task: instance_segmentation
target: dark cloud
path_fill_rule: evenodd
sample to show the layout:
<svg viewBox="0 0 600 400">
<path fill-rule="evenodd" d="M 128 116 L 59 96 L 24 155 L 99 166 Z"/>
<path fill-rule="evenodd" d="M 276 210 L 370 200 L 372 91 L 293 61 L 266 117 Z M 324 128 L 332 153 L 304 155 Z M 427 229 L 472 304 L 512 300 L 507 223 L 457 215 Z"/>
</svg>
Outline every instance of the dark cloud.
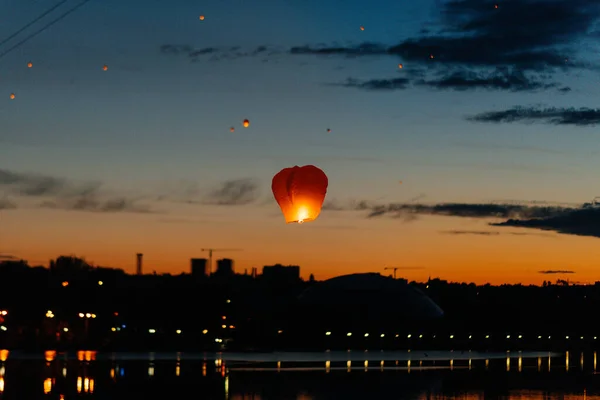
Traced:
<svg viewBox="0 0 600 400">
<path fill-rule="evenodd" d="M 478 72 L 467 70 L 454 71 L 441 77 L 442 78 L 428 80 L 422 79 L 415 83 L 419 85 L 441 90 L 453 90 L 462 91 L 476 89 L 501 90 L 511 91 L 515 92 L 520 91 L 534 91 L 555 88 L 559 85 L 555 83 L 545 83 L 540 80 L 530 76 L 519 70 L 506 68 L 498 68 L 494 71 L 488 72 L 483 71 Z"/>
<path fill-rule="evenodd" d="M 568 270 L 541 270 L 543 271 L 538 271 L 538 273 L 543 274 L 574 274 L 575 272 L 576 271 Z"/>
<path fill-rule="evenodd" d="M 281 51 L 276 49 L 265 46 L 259 46 L 249 51 L 243 51 L 240 46 L 224 47 L 207 47 L 197 49 L 189 45 L 165 44 L 159 47 L 162 54 L 174 56 L 186 56 L 192 62 L 198 61 L 200 57 L 207 57 L 208 61 L 232 60 L 234 59 L 246 57 L 270 57 L 281 53 Z"/>
<path fill-rule="evenodd" d="M 560 215 L 573 209 L 557 206 L 535 206 L 512 204 L 481 204 L 449 203 L 429 205 L 423 204 L 392 203 L 392 204 L 381 205 L 373 204 L 369 206 L 369 211 L 366 217 L 371 218 L 386 215 L 394 217 L 401 217 L 405 215 L 433 215 L 478 218 L 542 218 L 551 216 Z M 360 205 L 365 206 L 366 202 Z"/>
<path fill-rule="evenodd" d="M 340 46 L 321 46 L 317 47 L 305 46 L 297 46 L 293 47 L 288 51 L 292 54 L 301 55 L 311 54 L 316 55 L 342 55 L 351 57 L 381 55 L 386 54 L 387 50 L 386 46 L 379 44 L 367 42 L 352 47 Z"/>
<path fill-rule="evenodd" d="M 477 235 L 486 236 L 499 235 L 500 233 L 501 232 L 489 231 L 480 231 L 458 230 L 450 230 L 448 231 L 441 231 L 439 232 L 443 234 L 456 235 Z"/>
<path fill-rule="evenodd" d="M 484 203 L 480 204 L 460 203 L 425 204 L 409 203 L 400 203 L 380 204 L 376 202 L 363 201 L 343 203 L 333 200 L 324 204 L 324 209 L 333 211 L 350 210 L 366 212 L 365 217 L 372 218 L 384 216 L 411 221 L 422 215 L 430 215 L 485 219 L 501 219 L 506 221 L 489 223 L 490 226 L 501 227 L 514 227 L 529 228 L 573 235 L 600 237 L 600 206 L 595 203 L 584 203 L 578 206 L 562 205 L 541 201 L 518 204 L 518 201 L 499 203 Z M 497 235 L 501 232 L 457 230 L 440 232 L 447 234 Z M 512 235 L 528 235 L 553 236 L 540 233 L 518 232 L 505 232 Z"/>
<path fill-rule="evenodd" d="M 295 55 L 390 56 L 400 57 L 405 66 L 424 67 L 432 71 L 442 71 L 443 77 L 432 80 L 424 80 L 419 84 L 440 89 L 465 90 L 475 88 L 521 91 L 556 88 L 556 83 L 545 83 L 551 73 L 577 68 L 592 67 L 586 63 L 576 59 L 577 47 L 582 40 L 589 39 L 589 34 L 600 16 L 600 3 L 587 0 L 503 0 L 498 9 L 494 8 L 495 0 L 452 0 L 439 4 L 440 17 L 435 28 L 420 31 L 420 36 L 405 39 L 391 47 L 374 43 L 364 43 L 352 46 L 327 45 L 292 47 L 289 52 Z M 367 81 L 349 86 L 355 87 L 383 89 L 382 85 L 389 80 L 378 79 L 372 88 Z M 513 72 L 499 74 L 497 68 L 511 68 Z M 522 71 L 537 72 L 537 78 L 524 75 Z M 565 92 L 571 89 L 563 86 L 560 91 Z M 538 75 L 546 71 L 546 76 Z M 405 88 L 401 85 L 394 88 Z"/>
<path fill-rule="evenodd" d="M 45 208 L 54 208 L 68 210 L 103 212 L 151 212 L 150 208 L 138 204 L 139 199 L 135 199 L 122 196 L 108 196 L 101 192 L 101 182 L 77 182 L 62 178 L 39 174 L 16 172 L 0 168 L 0 188 L 13 195 L 25 198 L 37 198 L 41 199 L 39 206 Z M 15 203 L 9 202 L 8 205 L 12 204 L 16 207 Z M 0 201 L 0 208 L 2 208 L 2 201 Z"/>
<path fill-rule="evenodd" d="M 577 64 L 571 55 L 575 52 L 574 46 L 579 39 L 585 38 L 599 17 L 600 11 L 600 4 L 586 0 L 512 0 L 501 1 L 498 9 L 494 9 L 495 0 L 453 0 L 441 4 L 441 18 L 438 32 L 434 34 L 406 40 L 388 49 L 388 53 L 400 55 L 405 60 L 418 61 L 427 60 L 431 54 L 441 63 L 474 66 L 516 66 L 521 69 L 545 69 L 549 67 L 566 67 Z"/>
<path fill-rule="evenodd" d="M 117 213 L 121 212 L 138 213 L 154 213 L 158 212 L 147 206 L 138 204 L 137 200 L 120 197 L 105 199 L 101 200 L 93 196 L 82 196 L 73 198 L 61 198 L 44 201 L 38 205 L 42 208 L 48 208 L 65 210 L 70 211 L 80 211 L 106 213 Z"/>
<path fill-rule="evenodd" d="M 4 169 L 0 169 L 0 187 L 16 195 L 31 197 L 56 196 L 85 196 L 93 194 L 97 192 L 101 185 L 97 182 L 74 183 L 64 179 L 40 174 L 22 173 L 11 171 Z"/>
<path fill-rule="evenodd" d="M 204 204 L 221 205 L 244 205 L 252 203 L 257 200 L 259 193 L 258 183 L 253 179 L 246 178 L 242 179 L 230 180 L 224 182 L 219 186 L 206 195 L 203 201 Z"/>
<path fill-rule="evenodd" d="M 549 234 L 534 233 L 522 232 L 510 232 L 488 231 L 464 230 L 450 230 L 446 231 L 439 231 L 443 234 L 456 235 L 469 235 L 492 236 L 504 235 L 525 236 L 542 236 L 550 238 L 555 238 L 557 237 Z"/>
<path fill-rule="evenodd" d="M 17 208 L 17 204 L 10 200 L 6 199 L 0 199 L 0 210 L 12 209 L 16 209 Z"/>
<path fill-rule="evenodd" d="M 511 150 L 532 152 L 536 152 L 548 154 L 569 154 L 563 150 L 558 150 L 541 147 L 537 146 L 523 145 L 508 145 L 504 144 L 492 143 L 459 141 L 455 141 L 451 143 L 455 146 L 472 149 L 481 150 L 497 150 L 501 149 L 506 150 Z"/>
<path fill-rule="evenodd" d="M 540 216 L 536 217 L 530 216 L 528 217 L 512 218 L 504 222 L 490 224 L 494 226 L 503 226 L 529 228 L 558 232 L 564 234 L 596 237 L 600 237 L 600 207 L 586 207 L 579 209 L 573 209 L 568 212 L 555 215 Z"/>
<path fill-rule="evenodd" d="M 405 78 L 383 79 L 377 79 L 362 81 L 352 78 L 347 78 L 346 82 L 335 84 L 331 84 L 329 85 L 339 86 L 362 89 L 367 90 L 393 90 L 406 89 L 408 84 L 410 83 L 409 79 Z"/>
<path fill-rule="evenodd" d="M 426 79 L 422 78 L 411 81 L 416 85 L 441 90 L 448 90 L 463 91 L 479 89 L 519 92 L 526 91 L 532 92 L 554 88 L 563 93 L 571 88 L 558 88 L 559 84 L 552 82 L 545 82 L 539 78 L 515 69 L 510 69 L 502 67 L 492 71 L 473 71 L 465 69 L 442 73 L 439 78 Z M 344 83 L 338 83 L 333 85 L 370 90 L 403 90 L 408 88 L 411 83 L 410 78 L 401 78 L 359 80 L 349 77 Z"/>
<path fill-rule="evenodd" d="M 554 107 L 550 108 L 528 107 L 523 107 L 519 106 L 503 111 L 495 111 L 485 112 L 471 116 L 466 117 L 467 120 L 478 122 L 504 123 L 523 122 L 530 123 L 537 122 L 541 122 L 558 125 L 592 126 L 600 123 L 600 109 L 582 108 L 558 108 Z"/>
</svg>

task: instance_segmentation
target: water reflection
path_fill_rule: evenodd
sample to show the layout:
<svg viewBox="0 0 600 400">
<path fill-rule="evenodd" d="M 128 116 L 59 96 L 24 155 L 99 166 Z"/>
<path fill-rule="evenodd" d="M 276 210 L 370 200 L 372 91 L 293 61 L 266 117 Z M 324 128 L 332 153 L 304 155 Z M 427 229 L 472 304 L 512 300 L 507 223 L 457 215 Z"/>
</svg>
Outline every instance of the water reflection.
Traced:
<svg viewBox="0 0 600 400">
<path fill-rule="evenodd" d="M 503 393 L 502 399 L 579 399 L 600 400 L 600 390 L 593 380 L 595 367 L 596 352 L 579 353 L 579 367 L 567 371 L 570 355 L 565 353 L 554 362 L 559 366 L 551 372 L 548 356 L 548 369 L 544 367 L 543 355 L 528 356 L 524 353 L 506 354 L 506 358 L 459 358 L 433 361 L 427 360 L 411 360 L 391 362 L 367 356 L 352 370 L 352 360 L 334 360 L 311 362 L 273 361 L 269 362 L 231 361 L 202 359 L 202 355 L 195 359 L 155 356 L 134 359 L 99 357 L 94 352 L 70 354 L 44 352 L 36 359 L 8 359 L 0 364 L 0 400 L 34 399 L 73 399 L 78 396 L 101 400 L 110 399 L 141 398 L 148 400 L 170 398 L 183 400 L 195 398 L 276 400 L 281 399 L 360 399 L 381 398 L 437 400 L 498 398 L 497 393 Z M 122 373 L 126 367 L 129 374 Z"/>
</svg>

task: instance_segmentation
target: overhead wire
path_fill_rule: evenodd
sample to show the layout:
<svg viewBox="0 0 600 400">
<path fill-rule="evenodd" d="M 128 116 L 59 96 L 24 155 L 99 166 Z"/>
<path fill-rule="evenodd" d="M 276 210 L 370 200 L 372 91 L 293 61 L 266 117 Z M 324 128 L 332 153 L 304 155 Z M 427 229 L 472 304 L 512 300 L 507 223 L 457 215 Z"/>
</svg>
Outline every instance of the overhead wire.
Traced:
<svg viewBox="0 0 600 400">
<path fill-rule="evenodd" d="M 18 30 L 12 34 L 1 41 L 0 42 L 0 46 L 2 46 L 9 41 L 18 35 L 37 22 L 65 3 L 70 0 L 63 0 L 51 7 L 34 19 Z"/>
<path fill-rule="evenodd" d="M 29 35 L 19 42 L 14 45 L 4 52 L 0 53 L 0 59 L 2 58 L 30 40 L 66 17 L 90 1 L 91 0 L 84 0 L 59 16 L 36 31 Z"/>
</svg>

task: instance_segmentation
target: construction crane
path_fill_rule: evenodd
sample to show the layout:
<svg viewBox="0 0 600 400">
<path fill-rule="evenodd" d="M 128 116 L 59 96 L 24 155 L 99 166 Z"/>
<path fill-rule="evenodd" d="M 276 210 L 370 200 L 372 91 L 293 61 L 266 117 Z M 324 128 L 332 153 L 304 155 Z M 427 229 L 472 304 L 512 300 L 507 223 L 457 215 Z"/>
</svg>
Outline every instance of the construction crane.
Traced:
<svg viewBox="0 0 600 400">
<path fill-rule="evenodd" d="M 399 270 L 410 270 L 425 269 L 422 267 L 385 267 L 384 270 L 393 270 L 393 276 L 395 280 L 396 278 L 396 271 Z"/>
<path fill-rule="evenodd" d="M 213 248 L 204 248 L 200 250 L 204 252 L 208 250 L 209 255 L 208 260 L 208 275 L 212 275 L 212 258 L 213 252 L 218 251 L 242 251 L 242 249 L 233 249 Z"/>
</svg>

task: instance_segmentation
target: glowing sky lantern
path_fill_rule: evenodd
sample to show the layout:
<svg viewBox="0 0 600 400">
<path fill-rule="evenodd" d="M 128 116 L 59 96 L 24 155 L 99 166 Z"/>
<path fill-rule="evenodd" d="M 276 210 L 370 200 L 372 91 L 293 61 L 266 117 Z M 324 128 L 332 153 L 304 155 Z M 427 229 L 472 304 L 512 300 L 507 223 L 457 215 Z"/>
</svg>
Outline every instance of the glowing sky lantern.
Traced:
<svg viewBox="0 0 600 400">
<path fill-rule="evenodd" d="M 495 4 L 494 7 L 496 9 L 500 8 L 499 7 L 498 4 Z"/>
<path fill-rule="evenodd" d="M 103 66 L 103 71 L 107 71 L 108 70 L 108 66 L 106 65 Z"/>
<path fill-rule="evenodd" d="M 364 26 L 360 26 L 360 30 L 363 31 L 365 30 Z"/>
<path fill-rule="evenodd" d="M 403 68 L 403 64 L 399 63 L 401 64 L 398 64 L 398 68 L 401 69 Z"/>
<path fill-rule="evenodd" d="M 286 223 L 301 223 L 309 221 L 314 221 L 319 215 L 326 195 L 328 184 L 328 179 L 325 173 L 320 169 L 312 165 L 308 165 L 300 167 L 296 166 L 283 169 L 273 177 L 272 184 L 272 188 L 273 194 L 280 207 L 285 219 Z"/>
<path fill-rule="evenodd" d="M 33 65 L 32 62 L 28 62 L 27 65 L 28 68 L 32 68 Z"/>
<path fill-rule="evenodd" d="M 430 54 L 430 59 L 434 59 L 434 55 L 432 54 Z"/>
<path fill-rule="evenodd" d="M 199 18 L 199 20 L 203 21 L 205 18 L 205 16 L 204 15 L 200 15 Z"/>
<path fill-rule="evenodd" d="M 243 122 L 243 126 L 244 128 L 248 128 L 250 124 L 250 121 L 247 119 L 246 118 Z"/>
<path fill-rule="evenodd" d="M 330 127 L 329 129 L 328 127 L 327 132 L 330 133 L 331 131 Z"/>
<path fill-rule="evenodd" d="M 235 128 L 234 127 L 230 127 L 230 132 L 234 132 L 235 130 Z"/>
<path fill-rule="evenodd" d="M 10 99 L 15 99 L 15 94 L 13 93 L 10 94 Z"/>
</svg>

